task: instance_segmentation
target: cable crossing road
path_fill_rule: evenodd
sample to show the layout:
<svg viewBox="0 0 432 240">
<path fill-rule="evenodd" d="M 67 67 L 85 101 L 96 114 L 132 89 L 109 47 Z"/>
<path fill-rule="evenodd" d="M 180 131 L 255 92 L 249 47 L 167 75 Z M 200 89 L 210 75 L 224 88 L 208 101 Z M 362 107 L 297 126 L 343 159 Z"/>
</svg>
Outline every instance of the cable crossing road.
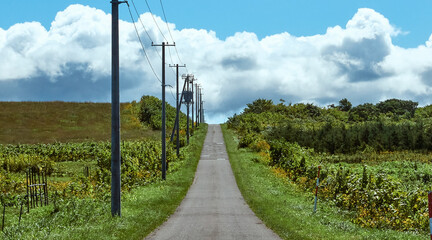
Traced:
<svg viewBox="0 0 432 240">
<path fill-rule="evenodd" d="M 261 220 L 258 219 L 245 202 L 237 186 L 228 158 L 222 134 L 220 125 L 209 125 L 207 134 L 196 173 L 194 182 L 188 192 L 185 198 L 174 214 L 161 226 L 146 238 L 148 240 L 165 240 L 169 239 L 192 240 L 219 239 L 227 240 L 232 239 L 263 239 L 268 240 L 280 238 L 263 224 Z"/>
</svg>

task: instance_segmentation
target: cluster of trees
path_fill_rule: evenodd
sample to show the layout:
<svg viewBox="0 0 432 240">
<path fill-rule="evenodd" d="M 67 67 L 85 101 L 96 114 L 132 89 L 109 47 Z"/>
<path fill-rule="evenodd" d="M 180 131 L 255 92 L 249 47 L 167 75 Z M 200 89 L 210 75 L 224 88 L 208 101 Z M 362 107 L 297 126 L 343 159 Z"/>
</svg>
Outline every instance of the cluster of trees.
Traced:
<svg viewBox="0 0 432 240">
<path fill-rule="evenodd" d="M 287 105 L 282 102 L 274 105 L 273 100 L 259 99 L 247 105 L 243 113 L 229 118 L 228 125 L 238 131 L 241 137 L 240 143 L 246 146 L 263 138 L 268 141 L 283 139 L 289 142 L 297 142 L 302 146 L 309 147 L 321 152 L 338 153 L 351 153 L 372 148 L 376 151 L 413 150 L 432 150 L 432 106 L 418 107 L 418 103 L 408 100 L 391 99 L 374 104 L 368 103 L 354 106 L 345 98 L 339 101 L 339 105 L 333 105 L 323 108 L 307 103 L 291 104 Z"/>
<path fill-rule="evenodd" d="M 162 101 L 156 97 L 152 96 L 144 95 L 141 99 L 139 103 L 139 118 L 141 122 L 149 126 L 155 130 L 161 130 L 162 128 L 161 117 L 162 119 Z M 176 113 L 176 108 L 167 103 L 166 104 L 166 124 L 168 129 L 173 128 L 175 123 Z M 183 128 L 186 126 L 186 115 L 180 111 L 180 127 Z"/>
</svg>

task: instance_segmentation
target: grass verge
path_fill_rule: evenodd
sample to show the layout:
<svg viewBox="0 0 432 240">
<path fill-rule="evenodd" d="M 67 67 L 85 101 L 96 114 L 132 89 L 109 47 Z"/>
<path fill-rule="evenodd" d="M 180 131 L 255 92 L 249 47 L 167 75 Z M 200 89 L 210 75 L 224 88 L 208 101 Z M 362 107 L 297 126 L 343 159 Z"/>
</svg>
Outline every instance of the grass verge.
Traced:
<svg viewBox="0 0 432 240">
<path fill-rule="evenodd" d="M 314 214 L 312 213 L 314 197 L 312 193 L 306 193 L 299 190 L 285 178 L 278 177 L 275 170 L 261 163 L 252 161 L 252 159 L 258 157 L 256 153 L 242 149 L 237 148 L 238 141 L 234 132 L 227 129 L 226 125 L 222 125 L 222 129 L 231 165 L 239 188 L 247 203 L 259 218 L 271 229 L 283 239 L 425 239 L 426 237 L 416 233 L 400 232 L 389 230 L 371 229 L 363 228 L 350 222 L 349 217 L 349 213 L 341 212 L 338 208 L 334 207 L 328 202 L 318 202 L 318 211 Z"/>
<path fill-rule="evenodd" d="M 57 202 L 49 206 L 31 210 L 29 214 L 24 216 L 20 226 L 6 227 L 2 237 L 6 239 L 142 239 L 161 224 L 174 212 L 185 196 L 193 180 L 202 149 L 208 125 L 202 124 L 191 139 L 190 145 L 182 149 L 185 155 L 185 160 L 183 166 L 175 172 L 168 172 L 166 181 L 161 181 L 137 188 L 130 192 L 122 195 L 122 217 L 111 217 L 110 206 L 110 195 L 107 195 L 105 200 L 83 199 L 70 199 L 64 202 Z"/>
</svg>

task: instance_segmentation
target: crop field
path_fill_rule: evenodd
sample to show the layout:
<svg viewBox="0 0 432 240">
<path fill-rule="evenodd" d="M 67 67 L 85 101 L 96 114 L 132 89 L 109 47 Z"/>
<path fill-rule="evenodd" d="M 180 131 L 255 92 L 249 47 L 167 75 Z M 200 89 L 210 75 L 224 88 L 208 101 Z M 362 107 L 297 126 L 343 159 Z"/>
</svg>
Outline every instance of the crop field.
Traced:
<svg viewBox="0 0 432 240">
<path fill-rule="evenodd" d="M 278 176 L 285 178 L 307 192 L 314 192 L 319 165 L 321 167 L 320 182 L 318 197 L 346 212 L 352 222 L 363 227 L 415 232 L 427 232 L 429 227 L 427 193 L 432 189 L 432 123 L 431 106 L 418 107 L 416 102 L 392 99 L 375 104 L 366 104 L 347 108 L 347 99 L 341 100 L 340 105 L 322 108 L 309 104 L 274 104 L 271 100 L 259 99 L 251 103 L 241 114 L 231 117 L 226 124 L 239 135 L 238 147 L 250 149 L 260 154 L 254 161 L 273 167 Z"/>
<path fill-rule="evenodd" d="M 38 230 L 28 228 L 30 218 L 36 222 L 61 212 L 74 214 L 68 210 L 72 205 L 76 212 L 90 211 L 86 214 L 94 214 L 110 200 L 111 178 L 111 143 L 107 141 L 110 137 L 110 105 L 101 103 L 27 102 L 20 103 L 10 102 L 3 102 L 0 118 L 5 124 L 1 126 L 0 163 L 0 199 L 3 212 L 2 219 L 3 237 L 12 239 L 21 238 L 31 238 L 33 232 Z M 121 193 L 126 194 L 137 188 L 157 182 L 161 177 L 161 152 L 160 131 L 143 117 L 143 112 L 157 112 L 160 100 L 152 97 L 143 97 L 141 102 L 125 103 L 121 104 L 122 116 L 121 171 Z M 41 202 L 37 204 L 41 210 L 27 205 L 29 194 L 26 181 L 26 173 L 29 169 L 46 174 L 49 206 L 43 207 Z M 176 155 L 174 145 L 167 144 L 167 174 L 175 173 L 186 164 L 189 155 L 182 147 L 180 156 Z M 41 187 L 37 186 L 35 197 L 43 198 Z M 173 108 L 169 105 L 168 118 L 172 120 Z M 182 145 L 184 145 L 185 132 L 181 131 Z M 77 224 L 73 221 L 82 221 L 77 218 L 66 224 Z M 49 232 L 45 229 L 42 235 L 49 236 Z M 41 176 L 36 176 L 36 182 L 40 183 Z M 109 213 L 109 209 L 104 209 L 102 215 Z M 154 113 L 145 116 L 155 118 Z M 86 201 L 89 205 L 89 209 L 85 210 Z M 51 223 L 61 227 L 61 224 Z"/>
</svg>

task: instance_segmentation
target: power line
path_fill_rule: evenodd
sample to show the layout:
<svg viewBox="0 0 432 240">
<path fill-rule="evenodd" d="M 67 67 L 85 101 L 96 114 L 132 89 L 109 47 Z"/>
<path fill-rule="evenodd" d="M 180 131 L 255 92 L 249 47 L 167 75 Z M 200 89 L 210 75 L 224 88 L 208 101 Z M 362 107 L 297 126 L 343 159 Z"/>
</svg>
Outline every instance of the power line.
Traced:
<svg viewBox="0 0 432 240">
<path fill-rule="evenodd" d="M 161 30 L 158 24 L 157 23 L 155 17 L 154 19 L 154 15 L 147 0 L 145 0 L 147 6 L 149 10 L 156 25 L 162 36 L 165 40 L 166 41 L 168 42 L 167 38 L 165 36 Z"/>
<path fill-rule="evenodd" d="M 129 6 L 129 12 L 131 16 L 132 21 L 134 25 L 136 33 L 141 45 L 142 49 L 149 64 L 155 76 L 160 83 L 161 81 L 157 75 L 149 59 L 143 44 L 139 35 L 139 33 L 135 24 L 135 22 L 131 11 Z M 139 14 L 135 4 L 134 5 L 134 0 L 132 0 L 132 4 L 137 15 L 137 17 L 145 32 L 149 39 L 153 42 L 153 40 L 147 30 L 140 17 L 139 18 Z M 173 98 L 173 100 L 177 100 L 176 99 L 171 89 L 170 90 L 171 95 Z M 160 58 L 162 58 L 162 57 L 158 51 L 156 51 Z M 172 69 L 171 69 L 173 72 L 175 74 L 174 70 Z M 169 54 L 171 55 L 171 53 L 169 50 Z M 172 61 L 172 56 L 171 59 Z"/>
<path fill-rule="evenodd" d="M 128 4 L 128 8 L 131 18 L 133 24 L 138 38 L 141 45 L 141 47 L 152 71 L 155 76 L 160 83 L 162 83 L 162 82 L 157 75 L 151 63 L 146 51 L 139 35 L 138 29 L 137 28 L 131 11 L 129 6 Z"/>
<path fill-rule="evenodd" d="M 174 38 L 173 37 L 169 27 L 168 22 L 164 8 L 164 6 L 162 2 L 162 0 L 160 0 L 160 2 L 162 10 L 166 25 L 167 25 L 167 28 L 170 36 L 173 42 L 175 42 Z M 183 64 L 183 62 L 181 60 L 177 49 L 176 46 L 174 46 L 177 56 L 178 59 L 181 64 Z M 188 69 L 186 67 L 186 69 L 188 73 Z"/>
<path fill-rule="evenodd" d="M 140 23 L 146 33 L 146 34 L 152 43 L 153 42 L 154 42 L 147 30 L 141 19 L 137 9 L 135 5 L 133 0 L 132 1 L 132 2 L 135 12 Z M 170 49 L 168 47 L 169 54 L 172 62 L 173 62 Z M 160 55 L 159 51 L 156 50 L 157 53 L 160 59 L 162 59 L 161 55 Z M 173 72 L 174 76 L 175 74 L 175 73 L 173 69 L 170 70 Z M 153 15 L 152 16 L 153 18 Z"/>
</svg>

